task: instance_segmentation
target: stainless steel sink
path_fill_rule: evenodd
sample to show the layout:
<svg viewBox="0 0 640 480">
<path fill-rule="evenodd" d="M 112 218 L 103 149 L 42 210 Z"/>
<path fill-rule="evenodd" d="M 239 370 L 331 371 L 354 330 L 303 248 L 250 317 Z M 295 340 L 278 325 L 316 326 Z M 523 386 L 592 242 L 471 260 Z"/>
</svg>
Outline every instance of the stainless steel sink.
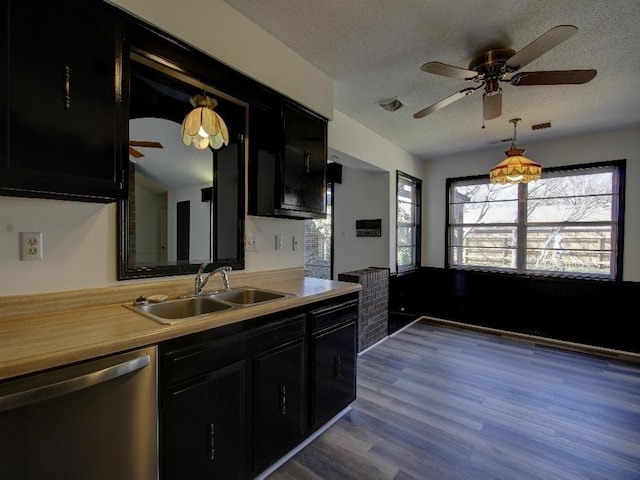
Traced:
<svg viewBox="0 0 640 480">
<path fill-rule="evenodd" d="M 232 309 L 232 305 L 218 301 L 210 297 L 190 297 L 166 301 L 159 303 L 152 303 L 144 305 L 124 305 L 162 324 L 171 324 L 207 314 Z"/>
<path fill-rule="evenodd" d="M 223 291 L 202 295 L 169 300 L 158 303 L 136 304 L 128 304 L 124 306 L 162 324 L 172 324 L 195 318 L 204 315 L 236 308 L 240 308 L 291 297 L 296 295 L 286 293 L 250 287 L 242 287 L 228 291 Z"/>
<path fill-rule="evenodd" d="M 209 298 L 230 303 L 236 305 L 245 306 L 257 304 L 295 296 L 295 295 L 279 292 L 249 287 L 242 287 L 230 291 L 218 292 L 211 294 Z"/>
</svg>

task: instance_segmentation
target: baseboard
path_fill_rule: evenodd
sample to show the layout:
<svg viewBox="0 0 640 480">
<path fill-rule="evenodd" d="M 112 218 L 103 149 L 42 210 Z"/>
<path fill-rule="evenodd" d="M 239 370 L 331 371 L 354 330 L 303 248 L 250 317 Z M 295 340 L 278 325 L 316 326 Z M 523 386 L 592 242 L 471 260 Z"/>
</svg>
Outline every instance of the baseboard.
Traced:
<svg viewBox="0 0 640 480">
<path fill-rule="evenodd" d="M 298 445 L 265 470 L 255 477 L 254 480 L 263 480 L 265 479 L 276 470 L 303 449 L 310 443 L 323 433 L 344 415 L 351 410 L 351 406 L 349 405 L 341 411 Z"/>
<path fill-rule="evenodd" d="M 640 354 L 619 350 L 578 343 L 529 334 L 521 333 L 505 330 L 487 327 L 461 322 L 426 316 L 422 316 L 417 320 L 426 323 L 448 325 L 464 329 L 478 331 L 512 339 L 533 342 L 542 345 L 551 346 L 579 352 L 591 354 L 629 361 L 640 362 Z"/>
</svg>

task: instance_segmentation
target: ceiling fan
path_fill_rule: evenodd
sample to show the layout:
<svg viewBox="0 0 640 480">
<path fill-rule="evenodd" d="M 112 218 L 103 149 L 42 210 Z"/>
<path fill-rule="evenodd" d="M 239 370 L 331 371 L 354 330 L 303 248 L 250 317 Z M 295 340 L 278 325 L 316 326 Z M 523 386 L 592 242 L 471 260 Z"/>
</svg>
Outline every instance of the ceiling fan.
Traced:
<svg viewBox="0 0 640 480">
<path fill-rule="evenodd" d="M 138 150 L 132 147 L 160 148 L 163 148 L 162 144 L 158 142 L 148 141 L 129 141 L 129 155 L 135 158 L 140 158 L 144 156 L 144 154 Z"/>
<path fill-rule="evenodd" d="M 520 69 L 575 34 L 579 29 L 572 25 L 559 25 L 551 29 L 518 52 L 508 47 L 493 48 L 485 51 L 470 62 L 468 70 L 438 62 L 427 62 L 421 66 L 421 70 L 428 73 L 464 80 L 477 84 L 477 86 L 466 88 L 445 98 L 414 114 L 414 118 L 419 119 L 473 93 L 484 86 L 483 101 L 483 119 L 489 120 L 499 117 L 502 112 L 502 91 L 498 82 L 507 82 L 514 86 L 577 84 L 587 83 L 596 76 L 596 70 L 568 70 L 521 72 Z"/>
</svg>

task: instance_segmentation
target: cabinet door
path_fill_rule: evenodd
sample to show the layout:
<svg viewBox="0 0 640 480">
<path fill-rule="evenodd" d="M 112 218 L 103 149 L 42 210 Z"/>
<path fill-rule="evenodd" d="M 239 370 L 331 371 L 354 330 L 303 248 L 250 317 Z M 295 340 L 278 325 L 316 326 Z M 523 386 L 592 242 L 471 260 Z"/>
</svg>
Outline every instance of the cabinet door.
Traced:
<svg viewBox="0 0 640 480">
<path fill-rule="evenodd" d="M 254 385 L 254 473 L 258 473 L 285 454 L 301 440 L 307 431 L 306 425 L 305 348 L 304 339 L 301 338 L 290 343 L 265 352 L 254 357 L 255 378 Z"/>
<path fill-rule="evenodd" d="M 280 114 L 279 109 L 254 104 L 250 106 L 249 142 L 250 150 L 248 188 L 248 213 L 252 215 L 269 216 L 276 216 L 276 210 L 280 205 L 276 200 L 279 196 L 278 186 L 280 180 L 279 165 L 282 140 Z"/>
<path fill-rule="evenodd" d="M 282 168 L 282 208 L 324 214 L 326 210 L 326 164 L 327 158 L 326 135 L 326 121 L 320 119 L 291 105 L 285 104 L 283 108 L 284 126 L 284 154 Z"/>
<path fill-rule="evenodd" d="M 2 106 L 3 118 L 1 126 L 2 143 L 5 147 L 0 155 L 0 189 L 2 193 L 54 198 L 84 199 L 104 202 L 124 197 L 122 162 L 122 120 L 120 104 L 121 21 L 101 3 L 84 0 L 69 0 L 34 3 L 12 0 L 4 4 L 1 20 L 4 34 L 0 44 L 2 54 Z"/>
<path fill-rule="evenodd" d="M 356 399 L 356 322 L 351 322 L 336 329 L 327 331 L 321 334 L 314 335 L 312 342 L 314 375 L 313 376 L 313 428 L 316 429 L 325 423 Z"/>
<path fill-rule="evenodd" d="M 245 477 L 245 365 L 244 360 L 205 374 L 186 386 L 175 388 L 166 393 L 164 399 L 164 427 L 161 431 L 163 448 L 161 453 L 163 461 L 162 480 L 173 480 L 214 478 L 227 479 L 241 479 Z"/>
</svg>

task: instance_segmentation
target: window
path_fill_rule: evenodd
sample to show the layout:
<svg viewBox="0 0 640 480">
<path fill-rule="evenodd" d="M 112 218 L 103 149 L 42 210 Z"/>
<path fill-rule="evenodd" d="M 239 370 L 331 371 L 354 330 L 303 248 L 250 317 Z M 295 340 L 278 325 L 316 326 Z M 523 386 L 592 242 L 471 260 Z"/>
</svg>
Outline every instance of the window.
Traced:
<svg viewBox="0 0 640 480">
<path fill-rule="evenodd" d="M 333 183 L 327 183 L 327 209 L 326 218 L 320 219 L 305 220 L 304 257 L 304 262 L 305 276 L 332 280 L 332 261 L 333 239 L 332 231 L 333 187 Z"/>
<path fill-rule="evenodd" d="M 397 214 L 396 223 L 397 227 L 396 238 L 396 245 L 397 271 L 401 272 L 420 267 L 421 222 L 421 180 L 410 176 L 401 172 L 397 171 Z"/>
<path fill-rule="evenodd" d="M 452 268 L 468 268 L 556 276 L 577 276 L 616 280 L 621 278 L 621 263 L 623 220 L 623 194 L 625 161 L 618 161 L 559 168 L 546 169 L 541 179 L 527 184 L 490 184 L 487 176 L 462 179 L 448 179 L 447 248 L 448 266 Z"/>
</svg>

